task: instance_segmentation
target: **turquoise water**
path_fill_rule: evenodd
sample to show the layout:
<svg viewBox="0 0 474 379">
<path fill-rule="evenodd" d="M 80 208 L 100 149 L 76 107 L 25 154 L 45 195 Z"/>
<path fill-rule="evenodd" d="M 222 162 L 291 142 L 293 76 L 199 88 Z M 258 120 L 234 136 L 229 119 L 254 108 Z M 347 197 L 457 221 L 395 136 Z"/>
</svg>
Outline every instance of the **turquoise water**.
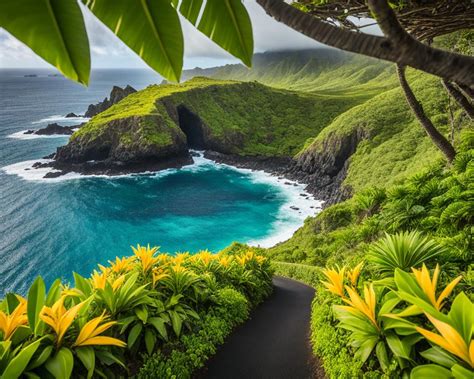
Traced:
<svg viewBox="0 0 474 379">
<path fill-rule="evenodd" d="M 41 158 L 67 142 L 67 137 L 25 139 L 11 138 L 24 129 L 44 127 L 48 122 L 73 123 L 78 120 L 64 120 L 62 116 L 69 112 L 83 113 L 89 103 L 103 99 L 114 85 L 131 85 L 138 89 L 161 79 L 147 71 L 132 70 L 124 71 L 115 70 L 94 72 L 90 88 L 81 87 L 62 78 L 50 78 L 41 70 L 38 78 L 24 78 L 25 71 L 4 71 L 0 72 L 0 157 L 0 192 L 0 296 L 9 291 L 24 292 L 37 275 L 42 275 L 49 284 L 57 277 L 69 280 L 73 271 L 86 275 L 97 265 L 115 257 L 130 254 L 130 244 L 160 245 L 163 252 L 188 251 L 193 252 L 205 248 L 216 251 L 235 241 L 269 244 L 286 236 L 299 225 L 310 210 L 307 204 L 301 205 L 300 187 L 286 186 L 265 174 L 235 169 L 198 158 L 195 164 L 179 170 L 173 170 L 147 175 L 137 175 L 114 178 L 89 177 L 64 180 L 42 180 L 31 171 L 23 170 L 30 164 L 21 162 Z M 301 207 L 299 211 L 290 210 L 289 206 L 296 203 Z"/>
</svg>

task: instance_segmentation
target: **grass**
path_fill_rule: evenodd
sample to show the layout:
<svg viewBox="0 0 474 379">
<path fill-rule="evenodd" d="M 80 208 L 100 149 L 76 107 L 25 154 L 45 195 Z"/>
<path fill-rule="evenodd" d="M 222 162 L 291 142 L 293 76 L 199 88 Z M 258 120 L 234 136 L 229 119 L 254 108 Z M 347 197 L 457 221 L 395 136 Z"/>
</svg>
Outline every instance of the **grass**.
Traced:
<svg viewBox="0 0 474 379">
<path fill-rule="evenodd" d="M 235 154 L 253 156 L 281 156 L 292 157 L 302 148 L 307 140 L 317 134 L 339 114 L 353 106 L 355 102 L 348 98 L 341 99 L 272 88 L 256 83 L 245 83 L 202 78 L 195 78 L 185 83 L 177 85 L 154 85 L 131 95 L 112 107 L 96 116 L 72 136 L 71 140 L 85 141 L 89 143 L 102 139 L 117 127 L 115 122 L 130 119 L 130 123 L 125 123 L 125 129 L 116 130 L 123 145 L 150 144 L 160 146 L 167 146 L 174 143 L 174 136 L 182 134 L 176 119 L 167 111 L 183 105 L 199 116 L 205 126 L 209 142 L 219 150 Z M 139 127 L 126 126 L 136 124 L 138 119 Z"/>
</svg>

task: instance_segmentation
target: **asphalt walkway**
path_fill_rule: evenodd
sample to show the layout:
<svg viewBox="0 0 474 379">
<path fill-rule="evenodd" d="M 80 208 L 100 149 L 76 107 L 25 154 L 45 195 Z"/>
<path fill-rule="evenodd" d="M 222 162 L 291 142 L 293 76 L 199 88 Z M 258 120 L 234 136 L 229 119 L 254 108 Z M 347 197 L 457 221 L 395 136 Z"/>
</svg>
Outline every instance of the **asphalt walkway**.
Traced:
<svg viewBox="0 0 474 379">
<path fill-rule="evenodd" d="M 303 379 L 319 377 L 323 377 L 321 369 L 315 361 L 312 355 L 309 339 L 309 332 L 311 303 L 314 296 L 314 289 L 299 282 L 281 277 L 275 277 L 273 281 L 275 286 L 273 294 L 253 312 L 250 320 L 236 330 L 218 350 L 217 354 L 209 360 L 207 367 L 200 373 L 199 377 L 214 379 Z"/>
</svg>

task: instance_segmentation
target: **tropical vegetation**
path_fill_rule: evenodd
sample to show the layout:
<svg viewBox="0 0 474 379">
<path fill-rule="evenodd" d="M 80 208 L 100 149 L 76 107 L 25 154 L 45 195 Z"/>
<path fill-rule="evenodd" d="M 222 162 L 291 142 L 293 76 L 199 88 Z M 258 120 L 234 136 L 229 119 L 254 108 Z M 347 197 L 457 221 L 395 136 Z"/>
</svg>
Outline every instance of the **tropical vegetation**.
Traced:
<svg viewBox="0 0 474 379">
<path fill-rule="evenodd" d="M 7 294 L 0 304 L 0 377 L 8 379 L 21 377 L 36 378 L 63 378 L 122 377 L 134 375 L 145 378 L 152 369 L 153 377 L 188 377 L 203 364 L 235 326 L 243 322 L 251 310 L 271 293 L 272 270 L 267 259 L 251 250 L 237 254 L 225 253 L 215 254 L 205 251 L 192 255 L 188 253 L 161 254 L 156 247 L 132 246 L 135 255 L 116 259 L 105 266 L 100 265 L 89 278 L 74 273 L 74 283 L 62 283 L 58 278 L 47 291 L 41 276 L 37 278 L 30 288 L 26 298 L 14 293 Z"/>
<path fill-rule="evenodd" d="M 328 207 L 316 217 L 308 219 L 303 227 L 289 240 L 265 251 L 272 258 L 276 273 L 306 282 L 318 289 L 312 306 L 311 337 L 314 353 L 321 358 L 326 374 L 332 378 L 366 377 L 373 378 L 411 377 L 470 378 L 474 376 L 473 355 L 474 349 L 473 290 L 474 282 L 473 209 L 474 199 L 472 195 L 474 161 L 472 131 L 465 131 L 462 135 L 458 155 L 451 168 L 439 163 L 387 188 L 370 187 L 357 193 L 350 200 Z M 236 251 L 246 249 L 243 244 Z"/>
</svg>

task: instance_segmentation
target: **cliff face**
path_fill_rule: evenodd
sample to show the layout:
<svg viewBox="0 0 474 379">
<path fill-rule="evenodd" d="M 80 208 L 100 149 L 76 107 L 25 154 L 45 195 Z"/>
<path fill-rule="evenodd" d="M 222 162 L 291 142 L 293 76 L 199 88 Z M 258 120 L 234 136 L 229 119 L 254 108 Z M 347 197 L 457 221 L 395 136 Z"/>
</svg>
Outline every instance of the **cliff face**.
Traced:
<svg viewBox="0 0 474 379">
<path fill-rule="evenodd" d="M 308 139 L 348 104 L 332 100 L 275 89 L 255 83 L 245 83 L 198 78 L 180 85 L 169 85 L 151 86 L 144 90 L 131 94 L 105 111 L 98 114 L 72 136 L 68 144 L 58 149 L 55 158 L 57 164 L 63 167 L 67 164 L 82 164 L 92 161 L 99 161 L 106 165 L 125 166 L 147 161 L 157 161 L 188 156 L 188 149 L 204 149 L 237 156 L 254 157 L 280 157 L 289 159 L 297 153 Z"/>
<path fill-rule="evenodd" d="M 350 158 L 355 152 L 360 142 L 369 138 L 368 132 L 362 128 L 354 128 L 347 134 L 330 133 L 326 138 L 321 141 L 316 141 L 310 148 L 305 150 L 295 158 L 294 163 L 290 169 L 290 173 L 299 180 L 308 184 L 308 189 L 315 194 L 319 198 L 326 201 L 326 205 L 333 204 L 347 199 L 352 196 L 352 191 L 351 187 L 343 184 L 348 171 Z"/>
<path fill-rule="evenodd" d="M 178 128 L 172 128 L 164 135 L 159 135 L 159 129 L 163 121 L 159 116 L 149 115 L 151 116 L 134 116 L 110 121 L 100 134 L 93 136 L 88 134 L 75 138 L 65 146 L 58 148 L 55 159 L 62 162 L 83 163 L 88 161 L 133 162 L 145 160 L 157 160 L 174 156 L 187 155 L 186 137 Z M 155 133 L 158 137 L 153 139 L 151 133 Z"/>
</svg>

